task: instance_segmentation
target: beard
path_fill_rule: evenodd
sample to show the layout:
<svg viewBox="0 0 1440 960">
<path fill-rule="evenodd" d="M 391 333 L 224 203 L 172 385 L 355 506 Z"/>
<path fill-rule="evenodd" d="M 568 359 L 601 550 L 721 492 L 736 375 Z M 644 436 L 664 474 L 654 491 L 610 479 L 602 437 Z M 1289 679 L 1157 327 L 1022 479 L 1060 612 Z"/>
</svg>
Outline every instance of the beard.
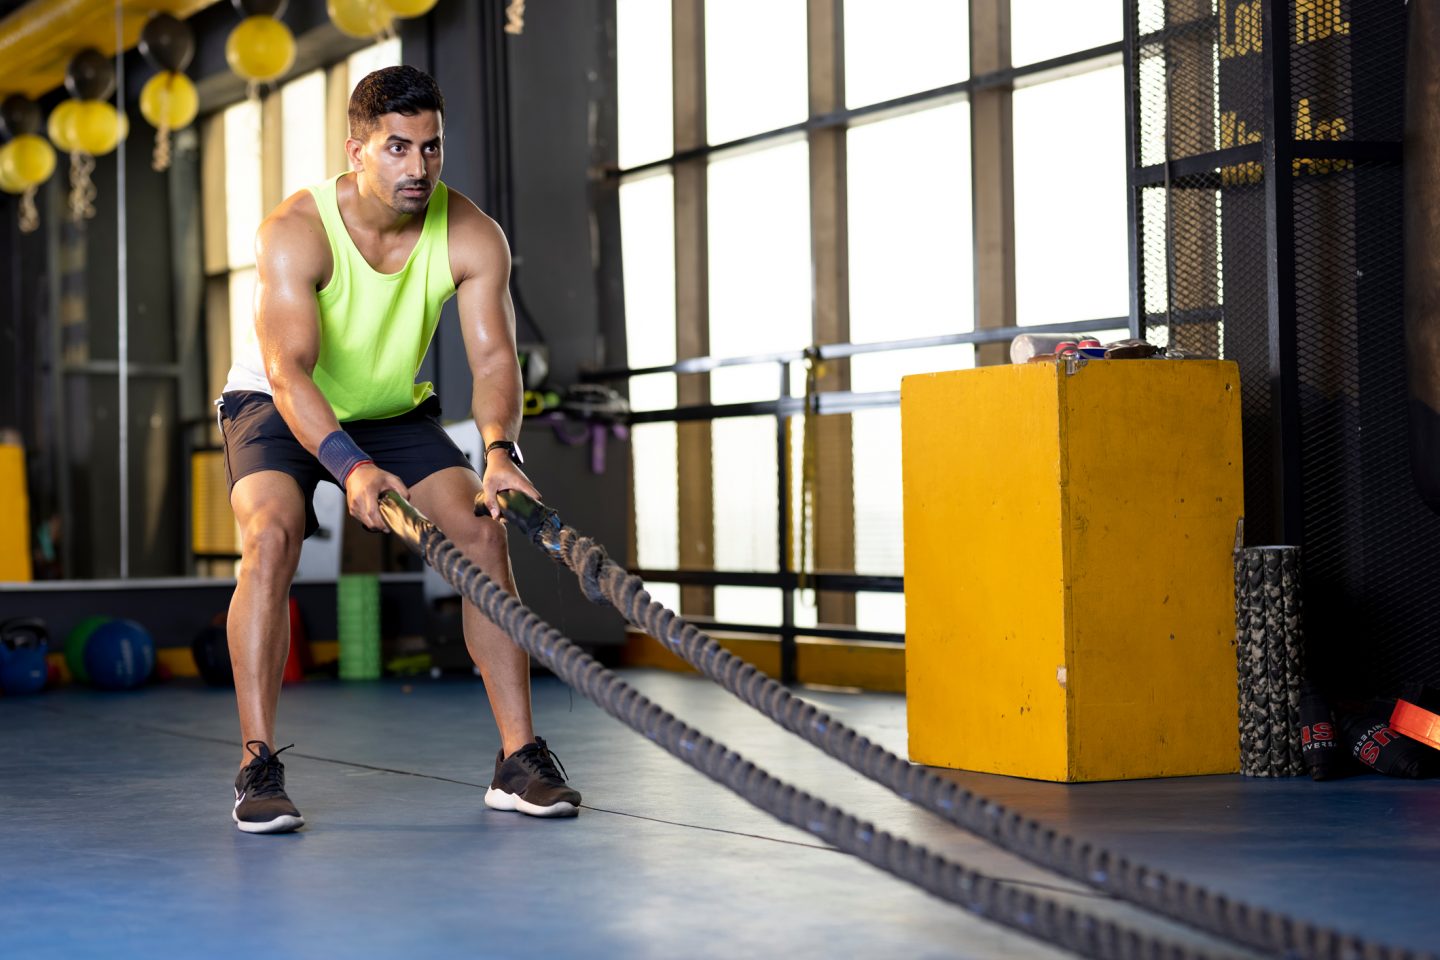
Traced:
<svg viewBox="0 0 1440 960">
<path fill-rule="evenodd" d="M 404 181 L 396 184 L 392 195 L 393 199 L 392 206 L 397 212 L 410 214 L 419 212 L 425 209 L 432 192 L 431 185 L 425 181 Z M 424 192 L 419 196 L 412 196 L 402 192 L 416 187 Z"/>
</svg>

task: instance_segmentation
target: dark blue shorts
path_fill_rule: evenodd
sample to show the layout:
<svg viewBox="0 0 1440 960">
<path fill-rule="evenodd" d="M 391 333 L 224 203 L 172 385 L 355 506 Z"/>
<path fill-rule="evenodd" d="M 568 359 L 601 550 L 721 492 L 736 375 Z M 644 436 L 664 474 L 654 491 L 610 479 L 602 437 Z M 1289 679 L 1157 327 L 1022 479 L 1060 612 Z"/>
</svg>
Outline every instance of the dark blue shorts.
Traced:
<svg viewBox="0 0 1440 960">
<path fill-rule="evenodd" d="M 240 478 L 267 469 L 282 472 L 297 480 L 305 503 L 305 537 L 319 529 L 312 502 L 316 485 L 322 481 L 335 482 L 327 470 L 298 442 L 268 393 L 242 391 L 224 393 L 218 408 L 223 439 L 227 477 L 231 491 Z M 397 476 L 409 488 L 437 471 L 458 465 L 473 470 L 473 465 L 439 425 L 440 404 L 433 394 L 412 411 L 389 419 L 352 421 L 341 426 L 378 467 Z"/>
</svg>

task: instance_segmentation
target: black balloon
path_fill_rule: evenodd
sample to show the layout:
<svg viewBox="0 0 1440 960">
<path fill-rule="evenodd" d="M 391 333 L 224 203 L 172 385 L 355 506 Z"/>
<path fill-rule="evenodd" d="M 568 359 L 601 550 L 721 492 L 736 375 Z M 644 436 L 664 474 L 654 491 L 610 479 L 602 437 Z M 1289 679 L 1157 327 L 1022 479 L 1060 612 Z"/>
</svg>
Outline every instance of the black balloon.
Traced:
<svg viewBox="0 0 1440 960">
<path fill-rule="evenodd" d="M 114 89 L 115 75 L 112 61 L 93 48 L 86 48 L 73 56 L 67 68 L 65 82 L 67 90 L 77 99 L 99 100 L 108 99 Z"/>
<path fill-rule="evenodd" d="M 263 15 L 277 18 L 282 16 L 287 4 L 287 0 L 232 0 L 233 5 L 238 13 L 244 17 Z"/>
<path fill-rule="evenodd" d="M 143 28 L 139 42 L 139 48 L 142 54 L 160 70 L 183 72 L 192 60 L 194 52 L 194 36 L 189 26 L 182 21 L 166 13 L 160 13 L 150 19 Z"/>
<path fill-rule="evenodd" d="M 26 134 L 34 134 L 40 130 L 43 120 L 43 116 L 39 106 L 34 102 L 20 94 L 11 94 L 0 105 L 0 132 L 10 139 Z"/>
</svg>

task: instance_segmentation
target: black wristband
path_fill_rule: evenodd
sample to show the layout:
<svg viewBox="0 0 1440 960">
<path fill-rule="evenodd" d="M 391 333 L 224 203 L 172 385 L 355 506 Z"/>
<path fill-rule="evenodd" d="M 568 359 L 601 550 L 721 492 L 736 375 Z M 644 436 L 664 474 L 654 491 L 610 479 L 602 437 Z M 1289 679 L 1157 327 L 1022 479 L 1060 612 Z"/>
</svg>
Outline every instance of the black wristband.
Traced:
<svg viewBox="0 0 1440 960">
<path fill-rule="evenodd" d="M 487 444 L 484 451 L 484 458 L 488 464 L 488 454 L 497 449 L 505 450 L 513 463 L 520 465 L 524 463 L 518 444 L 513 441 L 501 439 L 493 441 Z"/>
<path fill-rule="evenodd" d="M 344 430 L 337 430 L 328 435 L 321 443 L 318 449 L 318 460 L 332 475 L 343 490 L 350 473 L 361 464 L 373 462 Z"/>
</svg>

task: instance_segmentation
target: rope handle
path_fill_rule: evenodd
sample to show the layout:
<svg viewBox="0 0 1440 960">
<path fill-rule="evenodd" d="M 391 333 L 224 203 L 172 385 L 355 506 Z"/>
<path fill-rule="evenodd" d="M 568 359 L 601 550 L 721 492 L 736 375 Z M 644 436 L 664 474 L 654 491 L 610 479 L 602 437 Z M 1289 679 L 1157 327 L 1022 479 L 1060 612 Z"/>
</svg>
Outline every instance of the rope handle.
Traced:
<svg viewBox="0 0 1440 960">
<path fill-rule="evenodd" d="M 506 522 L 512 524 L 534 542 L 540 545 L 540 538 L 546 530 L 557 532 L 563 527 L 557 512 L 519 490 L 501 490 L 496 497 Z M 489 510 L 485 502 L 484 492 L 475 495 L 474 512 L 476 516 L 489 516 Z"/>
</svg>

